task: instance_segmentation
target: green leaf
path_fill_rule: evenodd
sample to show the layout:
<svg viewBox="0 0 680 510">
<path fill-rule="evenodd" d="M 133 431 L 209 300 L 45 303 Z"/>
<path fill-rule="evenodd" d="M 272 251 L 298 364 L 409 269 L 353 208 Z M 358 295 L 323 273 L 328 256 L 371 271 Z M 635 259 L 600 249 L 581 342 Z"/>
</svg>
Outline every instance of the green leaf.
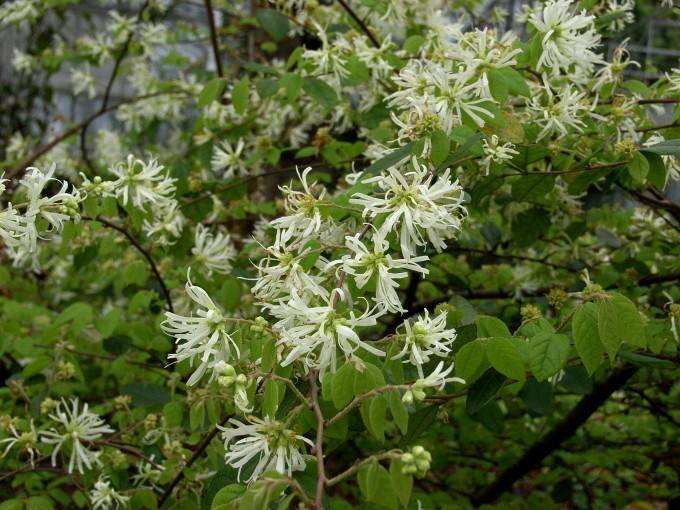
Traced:
<svg viewBox="0 0 680 510">
<path fill-rule="evenodd" d="M 638 347 L 646 347 L 643 322 L 635 305 L 626 297 L 613 291 L 608 299 L 597 300 L 598 324 L 598 334 L 612 363 L 623 341 Z"/>
<path fill-rule="evenodd" d="M 668 177 L 668 170 L 661 156 L 655 153 L 649 152 L 641 151 L 649 163 L 649 171 L 647 178 L 650 183 L 660 189 L 664 189 L 666 185 Z"/>
<path fill-rule="evenodd" d="M 163 411 L 164 416 L 166 423 L 168 427 L 179 427 L 182 423 L 184 410 L 184 406 L 182 402 L 177 401 L 173 402 L 170 402 L 164 406 Z"/>
<path fill-rule="evenodd" d="M 437 166 L 444 162 L 450 151 L 451 142 L 447 134 L 440 130 L 437 130 L 432 134 L 431 139 L 432 147 L 430 156 L 435 166 Z"/>
<path fill-rule="evenodd" d="M 224 90 L 226 83 L 224 79 L 220 78 L 215 78 L 207 83 L 203 88 L 198 97 L 197 106 L 201 108 L 206 106 L 219 98 Z"/>
<path fill-rule="evenodd" d="M 302 89 L 303 82 L 303 78 L 299 74 L 295 73 L 288 72 L 283 75 L 280 81 L 281 86 L 285 92 L 286 98 L 289 102 L 294 102 L 298 97 Z"/>
<path fill-rule="evenodd" d="M 377 462 L 373 462 L 367 469 L 366 478 L 366 499 L 381 506 L 389 508 L 396 508 L 398 504 L 396 496 L 392 488 L 392 480 L 390 475 L 386 469 Z"/>
<path fill-rule="evenodd" d="M 660 142 L 654 145 L 640 148 L 643 151 L 655 153 L 661 155 L 668 155 L 678 157 L 680 157 L 680 139 L 673 139 Z"/>
<path fill-rule="evenodd" d="M 376 366 L 370 363 L 365 363 L 361 371 L 357 370 L 354 385 L 354 392 L 356 396 L 374 389 L 385 385 L 386 384 L 383 372 Z"/>
<path fill-rule="evenodd" d="M 633 179 L 636 183 L 640 184 L 644 183 L 646 178 L 649 171 L 649 164 L 647 160 L 640 152 L 636 151 L 633 156 L 627 167 L 628 172 Z"/>
<path fill-rule="evenodd" d="M 529 342 L 529 366 L 533 374 L 538 381 L 543 381 L 558 372 L 567 361 L 570 347 L 569 340 L 565 335 L 543 332 L 531 338 Z"/>
<path fill-rule="evenodd" d="M 494 337 L 487 340 L 485 345 L 486 355 L 492 367 L 502 374 L 509 378 L 521 381 L 525 380 L 525 367 L 515 340 L 509 338 L 499 337 Z"/>
<path fill-rule="evenodd" d="M 275 41 L 279 41 L 287 35 L 290 29 L 290 23 L 287 17 L 275 9 L 257 9 L 255 13 L 256 18 L 262 27 Z"/>
<path fill-rule="evenodd" d="M 216 510 L 220 509 L 243 494 L 246 489 L 244 486 L 237 484 L 229 484 L 219 490 L 215 495 L 211 506 L 211 510 Z"/>
<path fill-rule="evenodd" d="M 104 350 L 110 353 L 118 355 L 122 354 L 128 350 L 133 344 L 132 339 L 126 335 L 115 335 L 103 339 L 102 343 Z"/>
<path fill-rule="evenodd" d="M 392 489 L 397 496 L 403 507 L 407 508 L 410 500 L 413 486 L 413 477 L 402 473 L 403 464 L 400 459 L 396 458 L 391 460 L 389 471 L 392 484 Z"/>
<path fill-rule="evenodd" d="M 409 445 L 419 438 L 422 434 L 428 430 L 437 417 L 439 406 L 435 405 L 430 405 L 419 410 L 410 417 L 408 431 L 401 444 Z"/>
<path fill-rule="evenodd" d="M 236 310 L 241 305 L 242 287 L 241 281 L 237 278 L 233 276 L 228 275 L 223 277 L 223 283 L 220 292 L 220 301 L 226 311 Z"/>
<path fill-rule="evenodd" d="M 408 53 L 412 55 L 417 53 L 426 41 L 426 39 L 421 35 L 412 35 L 405 40 L 403 45 L 403 49 Z"/>
<path fill-rule="evenodd" d="M 502 80 L 510 93 L 527 97 L 530 97 L 531 93 L 524 77 L 516 70 L 511 67 L 506 67 L 499 69 L 492 69 L 489 73 L 489 80 L 493 75 L 493 79 Z"/>
<path fill-rule="evenodd" d="M 365 422 L 369 431 L 375 438 L 381 442 L 384 442 L 384 435 L 386 423 L 387 402 L 383 395 L 380 395 L 362 403 L 367 405 L 367 413 L 362 412 L 362 417 L 366 416 Z"/>
<path fill-rule="evenodd" d="M 602 362 L 604 352 L 604 348 L 600 339 L 598 331 L 598 313 L 597 306 L 593 303 L 589 302 L 582 305 L 576 312 L 572 320 L 572 334 L 576 350 L 589 374 L 593 374 Z"/>
<path fill-rule="evenodd" d="M 205 419 L 205 405 L 203 400 L 201 400 L 192 405 L 190 411 L 189 417 L 190 427 L 191 430 L 202 430 Z"/>
<path fill-rule="evenodd" d="M 232 104 L 236 113 L 242 115 L 246 110 L 248 106 L 250 93 L 249 88 L 249 80 L 247 76 L 243 78 L 232 88 L 231 95 Z"/>
<path fill-rule="evenodd" d="M 489 368 L 473 385 L 469 388 L 466 401 L 466 409 L 469 415 L 474 414 L 495 398 L 500 391 L 506 381 L 506 377 L 493 368 Z"/>
<path fill-rule="evenodd" d="M 478 337 L 482 338 L 487 337 L 511 337 L 511 334 L 504 322 L 494 317 L 485 315 L 479 315 L 476 319 Z"/>
<path fill-rule="evenodd" d="M 538 382 L 536 379 L 529 379 L 522 388 L 519 393 L 520 397 L 529 410 L 541 415 L 547 415 L 553 410 L 553 388 L 549 381 Z"/>
<path fill-rule="evenodd" d="M 399 391 L 396 390 L 388 392 L 387 397 L 390 411 L 394 420 L 402 434 L 405 435 L 408 430 L 408 426 L 409 416 L 401 397 Z"/>
<path fill-rule="evenodd" d="M 264 415 L 274 419 L 276 416 L 276 412 L 278 408 L 279 401 L 278 388 L 277 382 L 270 378 L 265 382 L 262 406 L 262 411 Z"/>
<path fill-rule="evenodd" d="M 348 363 L 341 367 L 338 371 L 333 374 L 331 392 L 332 398 L 334 405 L 338 410 L 344 407 L 351 401 L 354 396 L 354 385 L 357 372 L 352 364 Z"/>
<path fill-rule="evenodd" d="M 27 510 L 53 510 L 55 507 L 53 501 L 49 498 L 45 496 L 33 496 L 26 499 L 24 503 Z"/>
<path fill-rule="evenodd" d="M 335 106 L 338 102 L 338 97 L 336 91 L 329 85 L 320 79 L 309 77 L 304 78 L 303 87 L 304 91 L 306 92 L 324 106 L 328 108 Z"/>
<path fill-rule="evenodd" d="M 364 170 L 365 175 L 375 175 L 390 167 L 394 166 L 410 155 L 411 155 L 415 142 L 411 142 L 392 151 L 382 158 L 376 161 Z"/>
<path fill-rule="evenodd" d="M 486 361 L 486 350 L 481 340 L 477 339 L 466 344 L 457 352 L 455 360 L 455 367 L 456 375 L 464 379 L 469 384 L 473 382 L 475 376 Z"/>
<path fill-rule="evenodd" d="M 163 386 L 147 383 L 132 383 L 125 386 L 121 390 L 121 394 L 126 394 L 132 396 L 132 402 L 134 407 L 148 407 L 152 409 L 161 409 L 164 405 L 170 401 L 170 395 L 168 389 Z"/>
<path fill-rule="evenodd" d="M 277 357 L 277 353 L 276 342 L 273 338 L 269 337 L 264 340 L 262 351 L 261 367 L 264 372 L 271 372 L 276 365 Z"/>
</svg>

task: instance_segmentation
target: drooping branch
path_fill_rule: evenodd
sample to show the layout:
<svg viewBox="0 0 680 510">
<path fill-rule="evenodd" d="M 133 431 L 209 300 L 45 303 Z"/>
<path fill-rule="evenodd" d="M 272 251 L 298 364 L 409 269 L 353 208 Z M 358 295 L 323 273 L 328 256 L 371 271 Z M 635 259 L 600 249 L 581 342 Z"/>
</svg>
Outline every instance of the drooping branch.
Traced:
<svg viewBox="0 0 680 510">
<path fill-rule="evenodd" d="M 626 365 L 613 371 L 606 379 L 595 386 L 592 391 L 581 399 L 576 405 L 555 427 L 536 443 L 532 446 L 514 463 L 501 473 L 493 483 L 480 491 L 471 500 L 475 506 L 495 501 L 535 467 L 556 450 L 577 431 L 600 406 L 616 391 L 622 388 L 637 371 L 637 367 L 630 365 Z"/>
</svg>

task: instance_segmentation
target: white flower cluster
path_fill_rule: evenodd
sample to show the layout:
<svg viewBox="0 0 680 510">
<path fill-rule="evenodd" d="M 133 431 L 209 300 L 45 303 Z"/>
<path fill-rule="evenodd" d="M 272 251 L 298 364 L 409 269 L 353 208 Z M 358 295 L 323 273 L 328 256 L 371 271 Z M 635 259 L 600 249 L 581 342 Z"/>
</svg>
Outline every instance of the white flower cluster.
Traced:
<svg viewBox="0 0 680 510">
<path fill-rule="evenodd" d="M 90 469 L 95 465 L 101 465 L 100 451 L 92 449 L 93 442 L 101 438 L 103 434 L 115 432 L 104 421 L 101 417 L 90 411 L 86 402 L 80 410 L 78 399 L 72 399 L 70 408 L 66 401 L 62 399 L 54 413 L 49 415 L 50 419 L 56 422 L 58 427 L 40 432 L 42 442 L 54 445 L 51 457 L 53 466 L 55 466 L 58 453 L 62 450 L 70 449 L 70 459 L 68 465 L 68 473 L 73 472 L 74 467 L 82 474 L 85 468 Z"/>
<path fill-rule="evenodd" d="M 79 205 L 84 197 L 78 190 L 68 184 L 53 177 L 56 165 L 52 164 L 46 171 L 33 167 L 29 167 L 25 176 L 19 182 L 19 191 L 24 200 L 15 206 L 10 201 L 0 213 L 0 235 L 9 255 L 17 265 L 29 261 L 37 267 L 36 251 L 38 239 L 48 239 L 61 232 L 65 221 L 79 219 Z M 7 180 L 0 178 L 0 196 L 5 192 Z M 57 191 L 51 191 L 51 183 L 59 187 Z"/>
</svg>

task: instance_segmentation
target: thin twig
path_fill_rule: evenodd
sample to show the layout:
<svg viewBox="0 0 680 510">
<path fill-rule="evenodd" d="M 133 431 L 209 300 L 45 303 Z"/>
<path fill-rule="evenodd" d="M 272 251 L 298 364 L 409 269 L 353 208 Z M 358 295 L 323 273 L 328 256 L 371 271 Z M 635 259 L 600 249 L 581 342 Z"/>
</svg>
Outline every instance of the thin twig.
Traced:
<svg viewBox="0 0 680 510">
<path fill-rule="evenodd" d="M 148 251 L 141 245 L 137 239 L 124 228 L 100 216 L 94 218 L 87 216 L 82 216 L 82 220 L 99 222 L 106 226 L 119 232 L 125 236 L 130 242 L 144 257 L 147 261 L 160 285 L 167 304 L 168 310 L 172 312 L 174 311 L 171 297 L 168 289 L 153 259 Z"/>
<path fill-rule="evenodd" d="M 399 385 L 386 385 L 356 396 L 351 402 L 331 418 L 324 423 L 328 427 L 341 419 L 348 414 L 355 408 L 359 406 L 365 400 L 369 398 L 374 397 L 391 390 L 405 389 L 409 389 L 411 385 L 409 384 L 403 384 Z"/>
<path fill-rule="evenodd" d="M 384 460 L 397 458 L 401 455 L 402 451 L 398 449 L 394 449 L 379 454 L 375 454 L 361 460 L 355 462 L 350 468 L 336 476 L 328 480 L 326 485 L 330 487 L 339 483 L 351 476 L 361 469 L 365 465 L 375 461 L 377 462 Z"/>
<path fill-rule="evenodd" d="M 210 39 L 214 57 L 217 73 L 220 78 L 224 78 L 224 73 L 219 48 L 219 43 L 213 8 L 211 0 L 204 0 L 210 32 Z"/>
<path fill-rule="evenodd" d="M 337 0 L 340 4 L 361 29 L 368 37 L 376 48 L 380 48 L 380 44 L 378 40 L 370 30 L 366 24 L 358 16 L 353 10 L 346 0 Z"/>
<path fill-rule="evenodd" d="M 316 380 L 317 374 L 316 370 L 311 370 L 309 374 L 309 378 L 311 386 L 311 397 L 312 405 L 317 421 L 316 439 L 314 448 L 317 460 L 317 479 L 315 499 L 315 505 L 317 510 L 323 510 L 323 501 L 324 487 L 326 480 L 323 452 L 324 428 L 324 418 L 320 407 L 318 398 L 319 390 Z"/>
<path fill-rule="evenodd" d="M 158 507 L 161 507 L 171 494 L 174 489 L 185 476 L 185 470 L 193 465 L 203 453 L 213 439 L 219 431 L 219 427 L 223 426 L 229 419 L 232 415 L 228 415 L 206 435 L 204 437 L 193 452 L 187 461 L 175 476 L 158 500 Z"/>
</svg>

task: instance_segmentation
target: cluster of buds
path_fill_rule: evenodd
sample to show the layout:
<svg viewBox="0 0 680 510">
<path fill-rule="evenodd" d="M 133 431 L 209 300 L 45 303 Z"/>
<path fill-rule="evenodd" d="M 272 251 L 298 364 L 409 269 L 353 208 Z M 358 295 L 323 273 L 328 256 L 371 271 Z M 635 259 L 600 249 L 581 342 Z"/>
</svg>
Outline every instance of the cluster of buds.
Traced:
<svg viewBox="0 0 680 510">
<path fill-rule="evenodd" d="M 74 198 L 67 198 L 59 207 L 59 212 L 68 216 L 76 221 L 80 221 L 80 209 L 78 201 Z"/>
<path fill-rule="evenodd" d="M 63 361 L 59 361 L 56 366 L 56 369 L 54 373 L 54 376 L 57 381 L 69 380 L 75 376 L 75 366 L 70 362 Z"/>
<path fill-rule="evenodd" d="M 40 412 L 45 415 L 51 413 L 58 405 L 58 401 L 53 399 L 47 396 L 40 404 Z"/>
<path fill-rule="evenodd" d="M 563 307 L 569 296 L 567 292 L 563 289 L 558 287 L 550 288 L 547 298 L 548 302 L 554 309 L 559 310 Z"/>
<path fill-rule="evenodd" d="M 268 334 L 268 330 L 269 326 L 268 323 L 264 317 L 260 316 L 255 318 L 254 323 L 250 327 L 251 332 L 257 335 L 263 335 L 266 331 Z"/>
<path fill-rule="evenodd" d="M 418 379 L 411 387 L 410 389 L 405 392 L 402 398 L 403 403 L 408 404 L 412 404 L 415 402 L 421 402 L 425 399 L 426 395 L 424 389 L 426 386 L 422 379 Z"/>
<path fill-rule="evenodd" d="M 132 401 L 132 397 L 129 395 L 119 395 L 114 398 L 114 408 L 117 410 L 129 410 L 129 406 L 131 405 Z"/>
<path fill-rule="evenodd" d="M 234 398 L 234 405 L 243 412 L 248 412 L 252 411 L 252 407 L 250 406 L 247 393 L 248 379 L 245 374 L 237 374 L 235 368 L 231 365 L 223 361 L 216 363 L 215 370 L 217 377 L 217 381 L 219 385 L 225 388 L 230 388 L 233 384 Z"/>
<path fill-rule="evenodd" d="M 153 414 L 148 414 L 143 421 L 143 426 L 146 431 L 149 431 L 158 427 L 158 417 L 157 415 L 152 413 Z"/>
<path fill-rule="evenodd" d="M 430 453 L 421 446 L 417 445 L 412 448 L 410 452 L 407 452 L 401 455 L 402 469 L 402 473 L 408 475 L 414 475 L 418 477 L 423 477 L 430 468 L 432 458 Z"/>
<path fill-rule="evenodd" d="M 541 310 L 536 306 L 531 304 L 528 304 L 521 307 L 520 312 L 523 322 L 526 322 L 539 319 L 543 316 L 542 315 Z"/>
</svg>

